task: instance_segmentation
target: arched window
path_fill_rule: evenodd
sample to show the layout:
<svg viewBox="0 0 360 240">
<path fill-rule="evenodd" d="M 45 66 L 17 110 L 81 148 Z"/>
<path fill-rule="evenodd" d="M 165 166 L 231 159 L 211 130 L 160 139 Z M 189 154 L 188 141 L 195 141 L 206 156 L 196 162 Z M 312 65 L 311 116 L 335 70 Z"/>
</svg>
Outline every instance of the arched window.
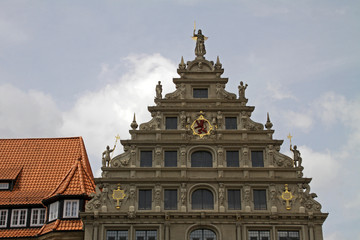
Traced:
<svg viewBox="0 0 360 240">
<path fill-rule="evenodd" d="M 191 167 L 212 167 L 212 155 L 210 152 L 204 151 L 197 151 L 193 153 L 192 152 L 191 159 Z"/>
<path fill-rule="evenodd" d="M 192 231 L 190 235 L 190 240 L 216 240 L 216 235 L 212 230 L 206 229 L 199 229 Z"/>
<path fill-rule="evenodd" d="M 192 193 L 192 209 L 196 210 L 209 209 L 214 209 L 214 200 L 213 195 L 211 191 L 206 189 L 198 189 Z"/>
</svg>

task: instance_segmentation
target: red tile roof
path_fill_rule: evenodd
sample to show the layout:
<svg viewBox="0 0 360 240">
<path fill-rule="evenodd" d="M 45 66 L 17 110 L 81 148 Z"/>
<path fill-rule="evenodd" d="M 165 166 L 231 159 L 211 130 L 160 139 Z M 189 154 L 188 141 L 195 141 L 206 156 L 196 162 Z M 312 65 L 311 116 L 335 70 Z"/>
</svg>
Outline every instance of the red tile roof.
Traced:
<svg viewBox="0 0 360 240">
<path fill-rule="evenodd" d="M 27 237 L 36 236 L 40 229 L 41 228 L 18 228 L 14 229 L 0 229 L 0 237 L 3 238 L 8 238 L 23 237 Z"/>
<path fill-rule="evenodd" d="M 83 228 L 83 224 L 81 220 L 80 219 L 70 220 L 61 220 L 57 219 L 57 220 L 48 224 L 43 226 L 38 233 L 38 235 L 42 235 L 52 231 L 67 231 L 72 230 L 70 231 L 78 230 L 82 230 Z"/>
<path fill-rule="evenodd" d="M 23 167 L 10 167 L 6 168 L 0 168 L 0 180 L 15 180 L 18 175 L 20 172 L 22 168 Z"/>
<path fill-rule="evenodd" d="M 93 176 L 88 159 L 83 141 L 81 137 L 74 137 L 70 138 L 53 138 L 31 139 L 0 139 L 0 169 L 20 169 L 12 191 L 0 191 L 0 205 L 40 204 L 43 199 L 55 194 L 76 195 L 85 194 L 89 194 L 95 191 L 95 186 L 93 180 Z M 8 170 L 3 176 L 15 177 L 17 171 L 13 170 Z"/>
</svg>

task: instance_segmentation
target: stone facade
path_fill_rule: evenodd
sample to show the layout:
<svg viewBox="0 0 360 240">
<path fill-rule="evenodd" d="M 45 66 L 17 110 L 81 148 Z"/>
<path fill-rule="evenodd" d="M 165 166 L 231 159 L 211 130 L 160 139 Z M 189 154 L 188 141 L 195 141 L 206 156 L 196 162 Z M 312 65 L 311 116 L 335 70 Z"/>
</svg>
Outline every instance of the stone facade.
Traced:
<svg viewBox="0 0 360 240">
<path fill-rule="evenodd" d="M 238 96 L 225 90 L 228 79 L 220 77 L 224 71 L 218 57 L 215 63 L 205 59 L 205 38 L 200 31 L 193 36 L 197 41 L 195 59 L 186 63 L 182 58 L 177 71 L 180 77 L 173 79 L 177 91 L 163 95 L 160 81 L 156 87 L 155 105 L 148 108 L 152 118 L 149 122 L 140 124 L 139 129 L 134 116 L 130 131 L 131 139 L 121 141 L 125 152 L 111 159 L 104 157 L 101 178 L 96 178 L 97 192 L 94 197 L 87 205 L 82 217 L 85 229 L 85 239 L 174 240 L 247 240 L 293 239 L 310 240 L 322 240 L 322 225 L 328 215 L 321 212 L 321 205 L 314 199 L 316 195 L 310 191 L 310 178 L 303 178 L 300 153 L 294 145 L 295 160 L 279 152 L 283 141 L 273 139 L 272 125 L 269 116 L 265 125 L 255 122 L 251 118 L 254 107 L 248 106 L 245 92 L 248 84 L 240 83 Z"/>
</svg>

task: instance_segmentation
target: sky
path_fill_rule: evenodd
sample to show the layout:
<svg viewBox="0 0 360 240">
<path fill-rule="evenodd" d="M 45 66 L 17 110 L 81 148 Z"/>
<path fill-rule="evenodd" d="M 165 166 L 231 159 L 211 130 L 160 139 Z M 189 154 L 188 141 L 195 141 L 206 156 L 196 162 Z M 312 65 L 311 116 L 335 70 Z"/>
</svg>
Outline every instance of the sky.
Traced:
<svg viewBox="0 0 360 240">
<path fill-rule="evenodd" d="M 360 43 L 360 1 L 306 0 L 227 0 L 223 1 L 203 0 L 141 0 L 125 1 L 120 0 L 88 1 L 0 0 L 0 138 L 25 138 L 83 136 L 94 174 L 100 176 L 101 154 L 108 144 L 113 147 L 117 133 L 123 139 L 128 139 L 130 126 L 135 112 L 138 124 L 151 120 L 146 106 L 154 105 L 155 86 L 159 80 L 163 83 L 163 94 L 176 90 L 171 79 L 177 76 L 176 70 L 182 56 L 185 61 L 193 60 L 195 44 L 191 38 L 195 21 L 197 27 L 209 38 L 206 42 L 206 59 L 215 61 L 218 55 L 225 70 L 223 77 L 230 78 L 225 90 L 236 93 L 240 80 L 249 85 L 246 91 L 249 106 L 256 106 L 251 119 L 265 124 L 268 111 L 275 130 L 274 138 L 284 140 L 281 152 L 291 156 L 287 136 L 291 132 L 292 143 L 297 145 L 303 159 L 304 177 L 312 177 L 311 192 L 315 192 L 324 212 L 330 213 L 323 227 L 325 240 L 360 240 L 360 154 Z M 116 154 L 121 153 L 122 149 L 118 144 Z"/>
</svg>

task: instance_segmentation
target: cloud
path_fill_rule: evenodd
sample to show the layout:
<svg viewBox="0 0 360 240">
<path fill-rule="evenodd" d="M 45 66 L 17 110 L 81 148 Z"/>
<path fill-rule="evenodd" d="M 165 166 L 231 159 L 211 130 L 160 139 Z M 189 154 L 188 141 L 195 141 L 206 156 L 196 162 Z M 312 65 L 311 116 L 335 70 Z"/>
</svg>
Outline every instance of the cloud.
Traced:
<svg viewBox="0 0 360 240">
<path fill-rule="evenodd" d="M 51 96 L 35 90 L 23 91 L 9 84 L 0 85 L 0 133 L 2 138 L 27 137 L 52 137 L 56 136 L 56 130 L 62 125 L 61 114 Z"/>
</svg>

